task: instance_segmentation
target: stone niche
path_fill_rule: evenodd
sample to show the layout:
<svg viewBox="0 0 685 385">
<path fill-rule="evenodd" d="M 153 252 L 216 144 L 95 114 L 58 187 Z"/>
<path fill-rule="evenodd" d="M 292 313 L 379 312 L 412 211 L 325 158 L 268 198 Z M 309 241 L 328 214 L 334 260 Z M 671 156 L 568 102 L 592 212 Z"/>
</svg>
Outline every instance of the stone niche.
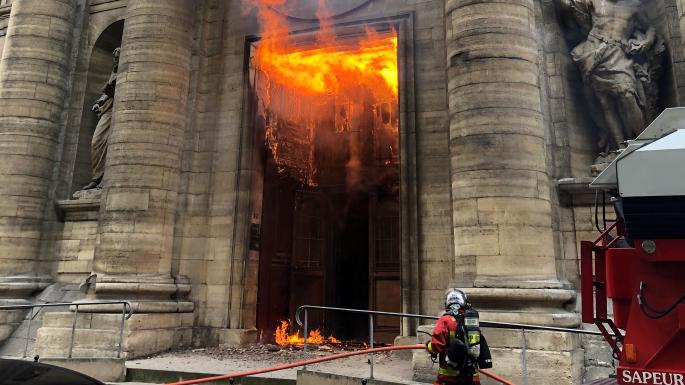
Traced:
<svg viewBox="0 0 685 385">
<path fill-rule="evenodd" d="M 81 190 L 91 179 L 91 141 L 98 119 L 96 113 L 92 111 L 91 107 L 101 94 L 103 85 L 108 81 L 112 68 L 112 53 L 121 43 L 124 22 L 120 19 L 105 28 L 93 45 L 85 77 L 85 86 L 80 124 L 78 132 L 77 145 L 72 177 L 70 199 L 56 201 L 57 218 L 62 222 L 61 234 L 56 237 L 54 248 L 57 260 L 55 273 L 58 282 L 74 284 L 80 283 L 92 270 L 92 263 L 94 255 L 101 193 L 101 189 Z"/>
<path fill-rule="evenodd" d="M 108 26 L 97 39 L 91 53 L 88 68 L 79 133 L 77 149 L 72 182 L 72 193 L 77 192 L 91 180 L 91 142 L 95 128 L 98 122 L 97 114 L 90 109 L 102 92 L 103 85 L 107 82 L 112 70 L 113 50 L 121 45 L 124 21 L 120 20 Z"/>
</svg>

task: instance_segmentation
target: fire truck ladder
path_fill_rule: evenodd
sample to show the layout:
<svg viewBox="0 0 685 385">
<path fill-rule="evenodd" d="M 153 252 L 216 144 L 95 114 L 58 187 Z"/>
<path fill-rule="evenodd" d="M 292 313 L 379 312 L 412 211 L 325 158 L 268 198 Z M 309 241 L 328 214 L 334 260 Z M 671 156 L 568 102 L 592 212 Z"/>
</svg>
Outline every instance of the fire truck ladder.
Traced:
<svg viewBox="0 0 685 385">
<path fill-rule="evenodd" d="M 595 324 L 604 338 L 612 348 L 614 358 L 619 359 L 624 337 L 612 320 L 607 315 L 607 295 L 606 282 L 607 276 L 605 260 L 606 251 L 622 239 L 625 229 L 622 221 L 618 220 L 605 230 L 594 242 L 588 241 L 581 241 L 581 248 L 581 292 L 582 306 L 581 310 L 583 323 Z M 615 230 L 616 236 L 610 234 Z"/>
</svg>

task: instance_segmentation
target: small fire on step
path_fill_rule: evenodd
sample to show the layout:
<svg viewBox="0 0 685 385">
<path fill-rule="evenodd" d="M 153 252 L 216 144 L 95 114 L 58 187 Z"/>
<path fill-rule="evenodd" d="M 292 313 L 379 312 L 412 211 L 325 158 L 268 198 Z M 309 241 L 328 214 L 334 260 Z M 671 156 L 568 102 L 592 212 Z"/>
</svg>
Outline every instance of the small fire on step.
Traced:
<svg viewBox="0 0 685 385">
<path fill-rule="evenodd" d="M 277 345 L 285 347 L 286 346 L 300 346 L 304 345 L 305 339 L 301 336 L 299 330 L 292 334 L 290 334 L 290 322 L 288 321 L 284 320 L 279 322 L 282 324 L 277 328 L 274 334 L 275 341 Z M 316 330 L 311 330 L 307 339 L 307 343 L 317 345 L 326 344 L 337 345 L 341 344 L 341 341 L 332 336 L 325 338 L 317 328 Z"/>
<path fill-rule="evenodd" d="M 324 337 L 320 330 L 316 329 L 309 332 L 307 339 L 307 344 L 314 345 L 311 347 L 318 347 L 318 350 L 331 351 L 350 351 L 369 348 L 368 343 L 363 341 L 342 341 L 332 336 Z M 300 335 L 300 331 L 291 332 L 291 325 L 289 321 L 283 320 L 280 325 L 276 330 L 274 334 L 274 339 L 277 345 L 282 348 L 295 349 L 299 349 L 303 347 L 305 339 Z M 376 343 L 375 346 L 386 346 L 388 345 Z"/>
</svg>

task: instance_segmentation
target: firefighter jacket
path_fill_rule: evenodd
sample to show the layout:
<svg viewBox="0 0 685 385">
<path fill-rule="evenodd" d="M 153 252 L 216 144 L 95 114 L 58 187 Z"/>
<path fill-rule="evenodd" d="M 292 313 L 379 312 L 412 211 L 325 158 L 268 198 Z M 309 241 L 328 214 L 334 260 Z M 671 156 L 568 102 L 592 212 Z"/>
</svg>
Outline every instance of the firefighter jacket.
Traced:
<svg viewBox="0 0 685 385">
<path fill-rule="evenodd" d="M 457 321 L 454 316 L 447 313 L 439 318 L 434 328 L 431 340 L 426 346 L 427 351 L 433 354 L 437 354 L 439 358 L 439 367 L 437 379 L 434 385 L 453 384 L 472 384 L 476 385 L 480 384 L 478 372 L 472 376 L 462 373 L 457 369 L 446 362 L 446 356 L 450 342 L 458 337 L 458 326 Z"/>
</svg>

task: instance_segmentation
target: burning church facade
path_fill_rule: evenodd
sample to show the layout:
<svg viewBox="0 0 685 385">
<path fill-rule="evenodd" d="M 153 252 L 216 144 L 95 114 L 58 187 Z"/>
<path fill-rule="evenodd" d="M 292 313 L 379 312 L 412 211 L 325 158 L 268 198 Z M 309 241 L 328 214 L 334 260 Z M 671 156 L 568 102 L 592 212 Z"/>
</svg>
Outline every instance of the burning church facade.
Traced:
<svg viewBox="0 0 685 385">
<path fill-rule="evenodd" d="M 69 300 L 128 300 L 136 314 L 126 324 L 123 351 L 133 358 L 181 346 L 270 341 L 277 326 L 303 304 L 434 314 L 440 311 L 445 288 L 463 287 L 486 320 L 575 328 L 580 326 L 577 302 L 579 241 L 596 238 L 592 197 L 586 187 L 593 173 L 625 139 L 632 139 L 662 108 L 681 105 L 685 99 L 685 63 L 680 20 L 685 12 L 676 0 L 498 0 L 261 0 L 14 0 L 0 7 L 2 34 L 0 76 L 0 303 L 15 304 Z M 565 333 L 529 333 L 528 340 L 529 371 L 554 374 L 555 381 L 570 385 L 605 369 L 584 370 L 595 351 L 593 343 Z M 121 308 L 83 304 L 74 355 L 116 354 L 116 327 Z M 66 356 L 71 314 L 45 312 L 32 349 L 42 356 Z M 520 376 L 520 332 L 489 332 L 500 373 Z M 310 314 L 317 327 L 346 339 L 364 338 L 368 320 L 328 313 Z M 25 342 L 16 334 L 27 313 L 16 311 L 0 315 L 0 338 L 6 353 Z M 415 335 L 417 324 L 408 319 L 378 318 L 374 324 L 382 340 Z"/>
</svg>

